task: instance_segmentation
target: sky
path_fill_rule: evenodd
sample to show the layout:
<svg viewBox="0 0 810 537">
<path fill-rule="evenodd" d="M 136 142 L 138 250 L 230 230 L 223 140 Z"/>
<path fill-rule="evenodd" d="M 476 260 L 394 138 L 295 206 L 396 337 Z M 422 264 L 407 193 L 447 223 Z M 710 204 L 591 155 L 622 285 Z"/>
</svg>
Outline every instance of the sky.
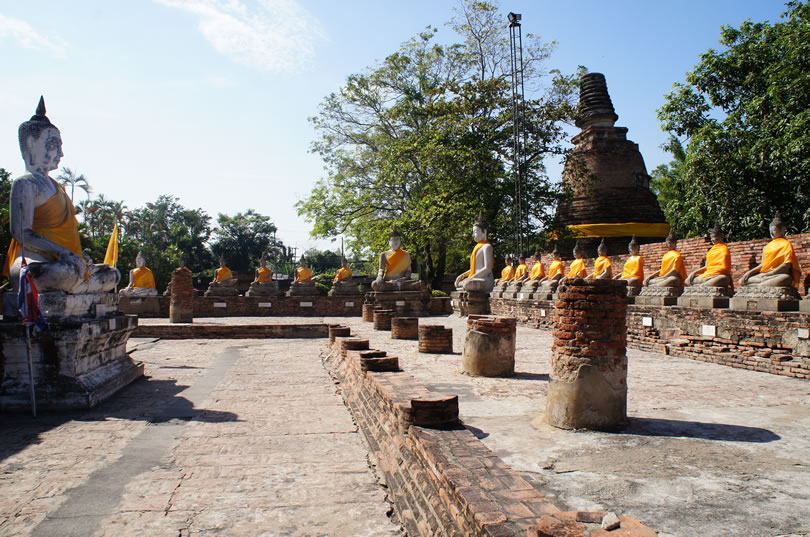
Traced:
<svg viewBox="0 0 810 537">
<path fill-rule="evenodd" d="M 204 210 L 211 216 L 255 210 L 270 217 L 278 228 L 278 238 L 302 251 L 312 247 L 335 249 L 340 244 L 310 238 L 311 224 L 298 217 L 294 203 L 306 197 L 317 180 L 327 176 L 319 156 L 308 151 L 317 135 L 308 121 L 325 97 L 341 88 L 348 75 L 371 68 L 428 25 L 438 27 L 441 41 L 455 40 L 446 24 L 458 3 L 454 0 L 126 0 L 0 0 L 0 166 L 17 175 L 25 171 L 17 140 L 17 126 L 33 114 L 40 95 L 44 95 L 49 119 L 62 131 L 64 158 L 60 164 L 86 176 L 94 191 L 135 209 L 165 193 L 176 196 L 185 207 Z M 620 126 L 628 127 L 628 138 L 639 144 L 648 172 L 671 158 L 659 148 L 668 139 L 655 115 L 675 81 L 681 81 L 708 48 L 717 48 L 721 25 L 739 26 L 744 20 L 777 22 L 785 9 L 782 1 L 760 0 L 603 1 L 517 0 L 499 2 L 502 11 L 522 13 L 522 30 L 558 44 L 547 66 L 572 74 L 580 64 L 605 76 Z M 549 161 L 551 178 L 559 179 L 561 167 Z"/>
</svg>

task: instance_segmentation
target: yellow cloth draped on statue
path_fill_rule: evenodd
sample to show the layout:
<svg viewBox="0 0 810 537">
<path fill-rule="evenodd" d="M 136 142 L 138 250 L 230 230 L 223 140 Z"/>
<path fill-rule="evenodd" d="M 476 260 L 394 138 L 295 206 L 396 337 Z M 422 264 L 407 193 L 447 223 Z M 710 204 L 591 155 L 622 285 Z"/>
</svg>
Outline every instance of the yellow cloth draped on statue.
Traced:
<svg viewBox="0 0 810 537">
<path fill-rule="evenodd" d="M 410 277 L 410 260 L 407 252 L 400 248 L 396 250 L 386 258 L 386 267 L 385 276 L 399 274 L 407 270 L 408 270 L 408 274 L 406 276 Z"/>
<path fill-rule="evenodd" d="M 794 285 L 798 285 L 801 274 L 801 270 L 793 248 L 791 244 L 787 239 L 782 238 L 778 238 L 769 242 L 763 250 L 762 262 L 761 264 L 760 273 L 764 274 L 773 271 L 781 265 L 788 263 L 792 265 L 792 274 Z"/>
<path fill-rule="evenodd" d="M 687 274 L 684 262 L 681 254 L 676 250 L 670 250 L 663 256 L 659 277 L 663 276 L 674 270 L 681 276 L 682 280 L 686 279 Z"/>
<path fill-rule="evenodd" d="M 522 263 L 518 265 L 514 278 L 516 280 L 520 278 L 526 274 L 528 270 L 528 268 L 526 264 Z"/>
<path fill-rule="evenodd" d="M 545 276 L 544 267 L 540 261 L 536 261 L 532 268 L 530 273 L 529 280 L 535 280 L 543 278 Z"/>
<path fill-rule="evenodd" d="M 333 283 L 336 283 L 345 279 L 353 277 L 353 271 L 346 267 L 342 267 L 338 272 L 335 277 Z"/>
<path fill-rule="evenodd" d="M 268 282 L 272 281 L 273 270 L 265 266 L 261 266 L 257 271 L 257 276 L 255 282 Z"/>
<path fill-rule="evenodd" d="M 514 275 L 514 269 L 515 268 L 510 265 L 508 265 L 502 270 L 501 274 L 501 278 L 500 279 L 505 281 L 510 280 L 512 280 Z"/>
<path fill-rule="evenodd" d="M 630 256 L 625 263 L 621 277 L 621 279 L 637 278 L 640 280 L 644 280 L 643 259 L 641 256 Z"/>
<path fill-rule="evenodd" d="M 552 278 L 558 275 L 562 275 L 564 271 L 564 263 L 560 260 L 556 260 L 551 263 L 549 268 L 548 279 Z"/>
<path fill-rule="evenodd" d="M 583 278 L 588 274 L 585 267 L 585 263 L 583 259 L 576 259 L 571 263 L 569 272 L 567 276 L 569 278 L 577 278 L 575 277 Z"/>
<path fill-rule="evenodd" d="M 594 263 L 594 276 L 598 276 L 606 272 L 608 268 L 612 267 L 612 264 L 608 256 L 599 256 Z"/>
<path fill-rule="evenodd" d="M 295 282 L 311 282 L 313 275 L 313 271 L 307 267 L 299 267 L 296 271 L 296 277 Z"/>
<path fill-rule="evenodd" d="M 571 225 L 566 226 L 577 236 L 584 237 L 628 237 L 634 235 L 640 237 L 666 237 L 670 231 L 670 225 L 666 223 L 649 223 L 628 222 L 624 223 L 602 223 Z"/>
<path fill-rule="evenodd" d="M 156 285 L 152 271 L 146 267 L 140 267 L 133 270 L 133 274 L 131 288 L 136 289 L 156 289 Z"/>
<path fill-rule="evenodd" d="M 476 255 L 483 245 L 489 244 L 489 241 L 478 241 L 471 254 L 470 261 L 470 271 L 468 277 L 472 277 L 476 271 Z"/>
<path fill-rule="evenodd" d="M 231 271 L 228 267 L 221 267 L 216 270 L 216 282 L 220 282 L 232 279 L 233 275 Z"/>
<path fill-rule="evenodd" d="M 731 259 L 730 252 L 726 244 L 722 243 L 717 243 L 706 253 L 706 270 L 698 276 L 703 278 L 720 275 L 724 275 L 731 276 Z"/>
</svg>

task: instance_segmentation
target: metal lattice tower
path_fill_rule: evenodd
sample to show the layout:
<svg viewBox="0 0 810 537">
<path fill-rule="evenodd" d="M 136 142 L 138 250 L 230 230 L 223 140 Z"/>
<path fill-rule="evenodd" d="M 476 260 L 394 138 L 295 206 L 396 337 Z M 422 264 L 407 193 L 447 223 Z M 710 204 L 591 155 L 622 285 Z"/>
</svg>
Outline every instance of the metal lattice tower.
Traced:
<svg viewBox="0 0 810 537">
<path fill-rule="evenodd" d="M 524 157 L 523 150 L 525 146 L 525 106 L 522 47 L 521 14 L 509 13 L 508 17 L 509 22 L 513 118 L 513 173 L 515 177 L 515 202 L 514 213 L 515 241 L 519 255 L 525 252 L 524 245 L 527 249 L 529 244 L 524 244 L 524 233 L 528 228 L 528 209 L 524 200 Z"/>
</svg>

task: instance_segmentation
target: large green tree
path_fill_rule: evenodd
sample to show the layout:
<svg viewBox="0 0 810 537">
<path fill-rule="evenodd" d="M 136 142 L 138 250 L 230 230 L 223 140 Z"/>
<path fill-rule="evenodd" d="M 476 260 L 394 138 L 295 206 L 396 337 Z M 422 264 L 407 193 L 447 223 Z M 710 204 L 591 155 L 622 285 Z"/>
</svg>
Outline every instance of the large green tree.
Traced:
<svg viewBox="0 0 810 537">
<path fill-rule="evenodd" d="M 299 213 L 314 222 L 313 235 L 320 238 L 346 234 L 351 249 L 366 254 L 383 250 L 393 223 L 399 224 L 405 244 L 419 264 L 422 277 L 438 285 L 450 260 L 469 255 L 471 226 L 481 210 L 491 223 L 490 235 L 500 247 L 515 248 L 511 243 L 515 186 L 512 165 L 512 104 L 509 77 L 509 49 L 506 17 L 492 3 L 465 1 L 450 24 L 463 42 L 444 46 L 436 42 L 437 30 L 429 28 L 409 41 L 382 62 L 363 73 L 351 75 L 344 86 L 324 100 L 316 117 L 310 118 L 319 135 L 312 147 L 327 163 L 328 177 L 318 182 L 309 197 L 298 204 Z M 572 118 L 574 78 L 541 72 L 542 61 L 548 57 L 550 47 L 527 35 L 524 55 L 527 86 L 531 91 L 526 102 L 524 192 L 530 216 L 525 234 L 533 234 L 551 222 L 551 208 L 561 192 L 545 175 L 543 157 L 564 154 L 562 121 Z"/>
<path fill-rule="evenodd" d="M 10 223 L 9 205 L 11 186 L 10 173 L 3 168 L 0 168 L 0 256 L 5 261 L 7 252 L 11 240 Z"/>
<path fill-rule="evenodd" d="M 282 257 L 282 251 L 275 238 L 276 227 L 269 217 L 256 212 L 252 209 L 248 209 L 245 213 L 238 213 L 233 216 L 219 214 L 217 221 L 218 226 L 214 231 L 214 240 L 210 248 L 217 257 L 224 256 L 230 269 L 240 271 L 249 271 L 256 267 L 262 253 L 267 252 L 272 260 Z"/>
<path fill-rule="evenodd" d="M 663 203 L 668 219 L 681 234 L 688 236 L 704 235 L 715 223 L 720 223 L 738 239 L 758 238 L 767 234 L 767 225 L 776 211 L 780 211 L 791 232 L 810 230 L 810 73 L 810 6 L 805 2 L 790 2 L 780 22 L 774 23 L 745 21 L 739 28 L 722 27 L 719 50 L 708 50 L 683 83 L 676 83 L 658 114 L 666 131 L 685 139 L 685 152 L 676 172 L 667 176 L 668 186 L 677 199 Z"/>
</svg>

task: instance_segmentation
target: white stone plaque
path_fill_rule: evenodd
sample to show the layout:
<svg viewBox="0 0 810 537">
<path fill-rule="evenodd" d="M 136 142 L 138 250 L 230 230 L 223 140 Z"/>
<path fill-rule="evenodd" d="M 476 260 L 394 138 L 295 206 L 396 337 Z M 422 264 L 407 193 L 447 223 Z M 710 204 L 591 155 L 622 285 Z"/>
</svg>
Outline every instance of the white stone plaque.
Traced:
<svg viewBox="0 0 810 537">
<path fill-rule="evenodd" d="M 299 305 L 301 307 L 311 307 L 313 306 L 313 302 L 300 302 Z"/>
<path fill-rule="evenodd" d="M 397 301 L 395 302 L 396 306 L 403 306 L 405 305 L 405 301 Z"/>
<path fill-rule="evenodd" d="M 705 336 L 712 337 L 716 337 L 716 326 L 712 325 L 702 325 L 701 329 L 702 331 L 702 335 Z"/>
<path fill-rule="evenodd" d="M 213 305 L 214 307 L 219 308 L 225 308 L 227 307 L 227 303 L 223 302 L 215 302 Z"/>
<path fill-rule="evenodd" d="M 356 304 L 352 301 L 348 301 L 343 305 L 346 307 L 354 307 L 354 304 Z"/>
<path fill-rule="evenodd" d="M 545 309 L 541 309 L 540 312 L 540 316 L 542 317 L 546 317 L 546 311 Z"/>
<path fill-rule="evenodd" d="M 642 325 L 646 327 L 652 327 L 653 325 L 653 321 L 652 317 L 642 317 Z"/>
<path fill-rule="evenodd" d="M 110 319 L 108 325 L 110 330 L 115 330 L 116 328 L 116 319 Z"/>
<path fill-rule="evenodd" d="M 520 299 L 524 299 L 525 297 L 524 293 L 520 293 L 518 298 Z"/>
<path fill-rule="evenodd" d="M 810 339 L 810 329 L 806 328 L 799 328 L 797 332 L 798 332 L 798 338 L 803 339 Z"/>
<path fill-rule="evenodd" d="M 270 308 L 272 307 L 272 303 L 270 302 L 259 302 L 258 305 L 259 308 Z"/>
</svg>

